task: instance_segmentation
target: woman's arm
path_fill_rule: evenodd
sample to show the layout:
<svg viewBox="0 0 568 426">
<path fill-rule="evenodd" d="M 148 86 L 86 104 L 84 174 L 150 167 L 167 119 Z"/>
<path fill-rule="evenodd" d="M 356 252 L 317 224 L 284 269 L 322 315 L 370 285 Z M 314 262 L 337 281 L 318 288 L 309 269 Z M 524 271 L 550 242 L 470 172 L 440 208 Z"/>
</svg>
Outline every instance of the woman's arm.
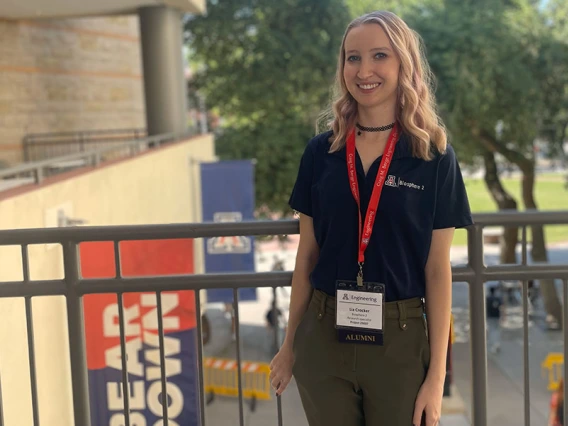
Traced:
<svg viewBox="0 0 568 426">
<path fill-rule="evenodd" d="M 271 371 L 270 376 L 270 381 L 278 396 L 284 392 L 291 379 L 294 359 L 292 348 L 295 334 L 298 326 L 309 305 L 312 292 L 309 276 L 314 268 L 319 256 L 319 248 L 315 239 L 312 218 L 302 214 L 300 217 L 300 240 L 296 258 L 296 262 L 292 280 L 292 287 L 290 305 L 290 312 L 286 336 L 283 344 L 279 351 L 270 364 Z"/>
<path fill-rule="evenodd" d="M 430 363 L 427 375 L 416 399 L 413 421 L 413 425 L 437 426 L 440 419 L 443 394 L 443 388 L 446 372 L 446 361 L 450 327 L 452 283 L 450 256 L 450 249 L 453 238 L 454 228 L 433 230 L 431 245 L 425 270 L 426 282 L 426 309 L 430 347 Z M 424 417 L 425 422 L 421 423 Z"/>
<path fill-rule="evenodd" d="M 312 289 L 309 278 L 314 268 L 319 256 L 319 248 L 315 239 L 312 218 L 302 214 L 300 217 L 300 239 L 292 281 L 292 285 L 287 332 L 283 346 L 287 346 L 291 349 L 297 327 L 306 311 L 312 294 Z"/>
<path fill-rule="evenodd" d="M 443 384 L 446 373 L 446 362 L 449 336 L 452 294 L 452 278 L 450 258 L 450 250 L 455 228 L 433 230 L 431 246 L 425 270 L 426 280 L 426 309 L 431 356 L 427 379 Z"/>
</svg>

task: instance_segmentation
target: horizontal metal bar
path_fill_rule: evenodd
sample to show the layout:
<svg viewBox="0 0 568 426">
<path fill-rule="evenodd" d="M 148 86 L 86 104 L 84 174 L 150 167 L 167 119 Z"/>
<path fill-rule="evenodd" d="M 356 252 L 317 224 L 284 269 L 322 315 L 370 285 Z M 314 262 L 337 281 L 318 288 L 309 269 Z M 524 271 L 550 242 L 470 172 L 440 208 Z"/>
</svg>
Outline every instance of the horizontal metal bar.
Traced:
<svg viewBox="0 0 568 426">
<path fill-rule="evenodd" d="M 145 132 L 148 130 L 145 128 L 128 128 L 124 129 L 113 129 L 91 130 L 82 131 L 66 132 L 42 133 L 32 133 L 28 134 L 23 138 L 27 140 L 38 138 L 64 137 L 71 136 L 85 136 L 113 134 L 118 133 L 118 134 L 127 133 L 141 132 Z"/>
<path fill-rule="evenodd" d="M 30 229 L 4 230 L 0 231 L 0 245 L 31 244 L 41 244 L 91 241 L 172 239 L 195 238 L 203 238 L 221 236 L 286 235 L 299 234 L 299 224 L 297 220 L 280 220 L 276 221 L 267 220 L 263 221 L 251 221 L 224 223 L 198 223 L 118 226 Z M 531 211 L 523 212 L 504 212 L 474 215 L 475 226 L 532 225 L 541 224 L 545 225 L 562 224 L 568 225 L 568 211 L 553 212 Z"/>
<path fill-rule="evenodd" d="M 43 160 L 35 162 L 27 163 L 0 171 L 0 178 L 34 171 L 39 168 L 43 168 L 59 162 L 82 159 L 91 157 L 93 154 L 98 153 L 103 154 L 107 152 L 115 151 L 118 147 L 116 146 L 112 146 L 86 152 L 81 152 L 52 158 L 47 160 Z M 168 140 L 174 137 L 174 135 L 166 134 L 168 135 L 159 135 L 141 139 L 137 139 L 130 142 L 125 142 L 123 147 L 125 148 L 133 145 L 137 145 L 164 140 Z"/>
<path fill-rule="evenodd" d="M 292 278 L 292 272 L 264 272 L 262 273 L 230 273 L 163 276 L 149 276 L 130 278 L 92 279 L 81 279 L 78 283 L 78 291 L 80 295 L 123 292 L 146 292 L 184 290 L 196 290 L 208 288 L 242 288 L 283 287 L 289 286 Z M 491 266 L 480 274 L 481 282 L 504 280 L 554 279 L 568 279 L 568 265 L 513 265 Z M 52 295 L 65 295 L 67 291 L 63 280 L 44 280 L 27 282 L 0 282 L 0 297 L 18 297 Z M 452 272 L 452 282 L 472 282 L 476 276 L 470 267 L 453 267 Z"/>
<path fill-rule="evenodd" d="M 152 143 L 174 140 L 182 140 L 194 136 L 190 132 L 182 134 L 164 134 L 141 138 L 134 139 L 119 146 L 115 145 L 67 155 L 52 158 L 34 162 L 29 162 L 13 167 L 4 170 L 0 170 L 0 178 L 8 177 L 36 171 L 57 163 L 74 160 L 87 159 L 93 156 L 93 154 L 103 154 L 115 151 L 120 148 L 127 148 L 134 146 L 146 145 Z"/>
<path fill-rule="evenodd" d="M 520 212 L 515 210 L 506 210 L 493 213 L 478 213 L 473 216 L 475 225 L 486 227 L 487 226 L 502 226 L 547 225 L 568 225 L 568 211 L 543 211 L 531 209 Z"/>
<path fill-rule="evenodd" d="M 484 281 L 509 280 L 518 280 L 518 281 L 534 279 L 568 279 L 568 264 L 564 265 L 554 264 L 540 264 L 536 265 L 503 265 L 487 267 L 485 271 L 481 275 Z"/>
<path fill-rule="evenodd" d="M 115 279 L 96 279 L 82 280 L 77 290 L 81 295 L 106 293 L 119 291 L 124 292 L 144 292 L 192 290 L 223 288 L 235 289 L 242 288 L 253 288 L 291 286 L 292 272 L 268 272 L 266 273 L 209 274 L 166 276 L 149 276 L 133 278 Z"/>
<path fill-rule="evenodd" d="M 25 282 L 20 281 L 18 282 L 0 282 L 0 297 L 4 298 L 7 297 L 25 297 L 42 296 L 65 295 L 67 291 L 64 280 L 37 280 L 39 281 Z"/>
<path fill-rule="evenodd" d="M 240 222 L 218 223 L 174 224 L 91 227 L 48 228 L 40 229 L 27 229 L 5 230 L 0 231 L 0 245 L 31 244 L 48 244 L 68 242 L 101 241 L 119 241 L 165 239 L 180 239 L 225 236 L 238 236 L 294 234 L 299 233 L 299 225 L 297 220 L 283 220 L 281 221 L 248 221 Z"/>
<path fill-rule="evenodd" d="M 452 267 L 452 282 L 471 282 L 475 277 L 475 272 L 471 267 L 467 266 L 461 266 L 457 267 Z"/>
</svg>

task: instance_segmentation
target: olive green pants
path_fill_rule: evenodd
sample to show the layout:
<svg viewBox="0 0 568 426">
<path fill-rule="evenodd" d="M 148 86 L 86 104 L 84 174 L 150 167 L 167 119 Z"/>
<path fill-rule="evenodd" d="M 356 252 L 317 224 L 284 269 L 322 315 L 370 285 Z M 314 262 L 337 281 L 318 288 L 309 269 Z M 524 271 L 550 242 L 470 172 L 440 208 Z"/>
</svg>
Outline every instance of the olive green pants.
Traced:
<svg viewBox="0 0 568 426">
<path fill-rule="evenodd" d="M 335 298 L 317 290 L 313 294 L 309 307 L 297 329 L 293 343 L 295 358 L 293 373 L 298 386 L 303 406 L 310 426 L 412 426 L 415 399 L 426 374 L 429 363 L 430 353 L 422 302 L 420 298 L 385 303 L 384 342 L 383 346 L 341 343 L 337 339 L 335 325 Z"/>
</svg>

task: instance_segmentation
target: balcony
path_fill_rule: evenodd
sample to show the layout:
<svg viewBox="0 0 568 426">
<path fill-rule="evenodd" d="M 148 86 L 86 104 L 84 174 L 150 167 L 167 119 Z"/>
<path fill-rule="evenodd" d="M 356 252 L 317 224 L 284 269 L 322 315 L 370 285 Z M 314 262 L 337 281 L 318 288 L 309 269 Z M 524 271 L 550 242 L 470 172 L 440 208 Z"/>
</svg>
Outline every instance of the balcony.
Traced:
<svg viewBox="0 0 568 426">
<path fill-rule="evenodd" d="M 191 290 L 194 298 L 195 322 L 195 348 L 189 348 L 195 358 L 194 372 L 197 392 L 195 412 L 199 419 L 195 424 L 217 424 L 208 422 L 206 406 L 214 396 L 209 388 L 212 371 L 203 343 L 202 295 L 205 289 L 231 289 L 234 299 L 236 357 L 224 369 L 234 372 L 233 392 L 238 402 L 238 425 L 245 425 L 251 411 L 265 401 L 253 394 L 263 387 L 262 369 L 253 368 L 261 382 L 251 385 L 251 367 L 243 355 L 243 339 L 240 318 L 239 288 L 277 288 L 290 286 L 291 272 L 208 274 L 189 274 L 133 276 L 126 272 L 122 259 L 125 244 L 134 241 L 187 241 L 201 238 L 264 235 L 289 235 L 298 233 L 297 221 L 259 221 L 253 222 L 101 227 L 82 227 L 58 229 L 32 229 L 0 231 L 0 248 L 9 245 L 22 265 L 21 279 L 0 283 L 0 297 L 6 300 L 23 302 L 21 323 L 25 325 L 27 360 L 19 359 L 17 365 L 9 365 L 2 359 L 2 424 L 9 426 L 28 424 L 41 425 L 70 424 L 84 426 L 106 424 L 93 421 L 90 406 L 94 396 L 89 384 L 92 372 L 88 368 L 85 323 L 91 320 L 84 310 L 90 310 L 87 299 L 93 295 L 111 295 L 116 301 L 116 321 L 112 323 L 117 343 L 111 363 L 116 377 L 114 407 L 119 424 L 135 424 L 140 415 L 138 410 L 137 379 L 131 374 L 134 361 L 126 356 L 132 349 L 133 308 L 128 299 L 132 294 L 141 293 L 142 305 L 153 308 L 157 319 L 154 325 L 155 343 L 152 393 L 170 395 L 169 404 L 154 401 L 152 409 L 162 424 L 177 425 L 179 412 L 172 395 L 176 382 L 171 364 L 172 342 L 167 330 L 171 327 L 172 292 Z M 546 264 L 532 265 L 527 262 L 527 228 L 531 225 L 568 225 L 568 212 L 525 212 L 475 215 L 475 225 L 468 229 L 468 264 L 453 266 L 453 283 L 467 283 L 469 291 L 472 390 L 470 411 L 473 425 L 488 426 L 488 381 L 484 283 L 490 281 L 519 282 L 522 295 L 522 352 L 524 376 L 524 417 L 526 423 L 531 415 L 531 386 L 528 281 L 535 279 L 552 279 L 563 280 L 565 307 L 568 297 L 568 264 Z M 37 329 L 43 325 L 34 320 L 35 299 L 55 297 L 60 299 L 65 318 L 66 348 L 51 348 L 52 353 L 65 352 L 69 361 L 68 374 L 62 382 L 62 390 L 69 388 L 69 419 L 55 421 L 43 415 L 51 395 L 38 391 L 47 387 L 38 385 L 38 371 L 46 366 L 46 353 L 37 351 Z M 516 226 L 522 229 L 521 263 L 517 265 L 486 266 L 484 259 L 483 232 L 485 227 Z M 45 244 L 61 247 L 63 273 L 61 279 L 35 279 L 30 273 L 33 260 L 30 249 Z M 93 243 L 106 243 L 112 262 L 104 277 L 85 278 L 81 272 L 81 245 Z M 24 364 L 29 366 L 30 402 L 28 411 L 20 404 L 17 411 L 10 406 L 15 400 L 27 397 L 14 395 L 15 383 L 9 383 L 11 372 L 22 368 Z M 294 397 L 290 392 L 276 399 L 273 424 L 284 425 L 289 410 L 302 411 L 299 405 L 283 404 L 283 400 Z M 276 331 L 275 345 L 281 338 Z M 565 357 L 568 349 L 565 344 L 563 351 Z M 23 419 L 34 420 L 27 424 Z"/>
</svg>

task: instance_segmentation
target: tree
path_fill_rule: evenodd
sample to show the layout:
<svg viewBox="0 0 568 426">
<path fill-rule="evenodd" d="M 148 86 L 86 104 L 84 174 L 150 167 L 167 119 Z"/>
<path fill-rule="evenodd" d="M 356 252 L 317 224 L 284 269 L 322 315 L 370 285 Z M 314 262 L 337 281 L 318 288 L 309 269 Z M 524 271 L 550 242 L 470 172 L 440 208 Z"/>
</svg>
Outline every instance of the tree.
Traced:
<svg viewBox="0 0 568 426">
<path fill-rule="evenodd" d="M 404 18 L 405 14 L 411 12 L 412 8 L 420 4 L 424 4 L 424 0 L 384 0 L 380 1 L 374 0 L 346 0 L 351 16 L 354 18 L 376 10 L 388 10 Z"/>
<path fill-rule="evenodd" d="M 295 180 L 299 160 L 307 142 L 314 134 L 316 118 L 328 103 L 336 67 L 337 55 L 345 27 L 350 17 L 342 0 L 229 0 L 208 0 L 206 15 L 193 17 L 186 22 L 186 32 L 193 54 L 192 60 L 202 65 L 196 71 L 194 87 L 206 97 L 208 106 L 217 112 L 222 119 L 224 125 L 217 131 L 216 148 L 221 159 L 256 158 L 256 191 L 257 205 L 278 212 L 288 211 L 287 201 Z"/>
<path fill-rule="evenodd" d="M 544 116 L 540 136 L 549 143 L 550 153 L 552 157 L 560 156 L 564 164 L 568 166 L 568 153 L 563 152 L 563 145 L 568 137 L 568 73 L 566 73 L 566 65 L 568 61 L 568 10 L 568 3 L 564 0 L 549 0 L 543 13 L 545 19 L 544 28 L 547 43 L 543 47 L 540 57 L 543 64 L 540 77 L 545 85 L 545 103 Z"/>
<path fill-rule="evenodd" d="M 555 55 L 564 50 L 550 38 L 546 25 L 547 21 L 539 9 L 539 2 L 527 0 L 445 0 L 442 4 L 419 10 L 413 16 L 413 25 L 426 41 L 429 59 L 439 84 L 437 93 L 442 114 L 449 129 L 453 143 L 460 153 L 460 158 L 472 161 L 476 157 L 483 158 L 486 172 L 485 182 L 499 209 L 517 209 L 517 202 L 501 185 L 495 154 L 501 154 L 508 162 L 517 166 L 522 172 L 522 198 L 526 209 L 537 209 L 534 196 L 535 164 L 533 143 L 536 137 L 543 134 L 543 122 L 558 115 L 558 102 L 550 102 L 555 96 L 555 91 L 564 84 L 556 75 L 560 66 L 563 76 L 568 70 L 566 60 L 560 65 L 550 58 L 553 51 Z M 542 280 L 540 284 L 549 320 L 559 322 L 561 318 L 561 307 L 553 281 Z M 533 226 L 531 256 L 536 263 L 548 261 L 542 226 Z M 516 263 L 515 247 L 518 241 L 518 229 L 506 229 L 501 258 L 503 263 Z"/>
</svg>

